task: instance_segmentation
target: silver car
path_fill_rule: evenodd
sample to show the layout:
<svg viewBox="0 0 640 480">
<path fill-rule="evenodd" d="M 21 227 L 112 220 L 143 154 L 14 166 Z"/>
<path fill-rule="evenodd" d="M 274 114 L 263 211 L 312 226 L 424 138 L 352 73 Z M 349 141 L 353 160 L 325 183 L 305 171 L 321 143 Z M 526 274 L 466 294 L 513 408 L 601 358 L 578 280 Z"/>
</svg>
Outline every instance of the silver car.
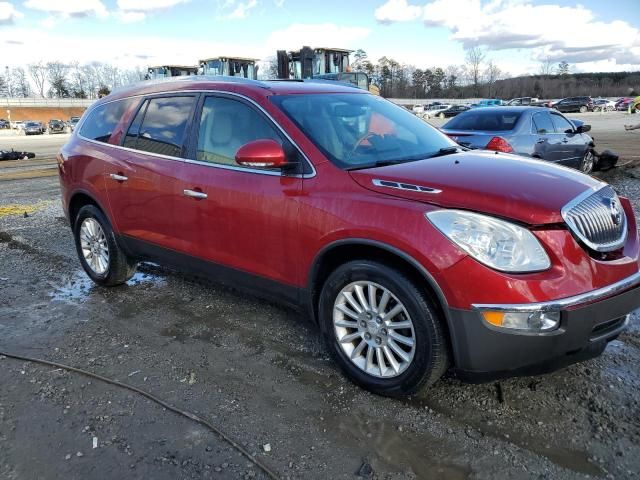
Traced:
<svg viewBox="0 0 640 480">
<path fill-rule="evenodd" d="M 441 130 L 461 145 L 473 149 L 484 149 L 536 158 L 564 165 L 578 169 L 585 173 L 591 172 L 596 166 L 597 158 L 594 152 L 594 141 L 586 132 L 590 131 L 591 127 L 578 120 L 570 120 L 557 111 L 548 108 L 534 107 L 495 107 L 474 109 L 461 113 L 445 124 Z"/>
</svg>

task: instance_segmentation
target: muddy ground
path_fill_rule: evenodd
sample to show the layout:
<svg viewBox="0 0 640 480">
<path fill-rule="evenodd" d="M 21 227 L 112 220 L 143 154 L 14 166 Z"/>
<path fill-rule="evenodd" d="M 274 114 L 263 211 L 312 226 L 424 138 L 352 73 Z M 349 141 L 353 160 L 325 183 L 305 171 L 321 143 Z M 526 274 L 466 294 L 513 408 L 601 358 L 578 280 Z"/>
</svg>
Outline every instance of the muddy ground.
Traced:
<svg viewBox="0 0 640 480">
<path fill-rule="evenodd" d="M 137 275 L 125 286 L 109 289 L 94 286 L 81 271 L 60 205 L 56 177 L 0 181 L 0 205 L 21 204 L 0 214 L 0 349 L 77 366 L 139 387 L 210 420 L 275 470 L 282 478 L 505 479 L 640 478 L 640 312 L 634 312 L 629 330 L 610 344 L 602 357 L 547 375 L 472 386 L 447 377 L 414 398 L 402 401 L 374 396 L 352 385 L 342 376 L 318 339 L 318 330 L 298 313 L 150 264 L 141 265 Z M 129 391 L 72 373 L 0 357 L 0 479 L 129 479 L 264 478 L 264 474 L 212 432 Z M 640 168 L 634 166 L 600 174 L 640 208 Z"/>
</svg>

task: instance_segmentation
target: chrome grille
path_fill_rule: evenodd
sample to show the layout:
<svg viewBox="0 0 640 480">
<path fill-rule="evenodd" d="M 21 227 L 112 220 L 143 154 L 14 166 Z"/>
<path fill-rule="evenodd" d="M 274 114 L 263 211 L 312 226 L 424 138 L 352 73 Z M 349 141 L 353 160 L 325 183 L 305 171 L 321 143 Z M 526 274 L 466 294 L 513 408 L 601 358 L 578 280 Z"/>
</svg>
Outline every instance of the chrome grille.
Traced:
<svg viewBox="0 0 640 480">
<path fill-rule="evenodd" d="M 588 247 L 599 252 L 606 252 L 615 250 L 623 246 L 626 239 L 627 229 L 625 213 L 615 192 L 611 186 L 607 185 L 596 191 L 590 190 L 582 194 L 567 204 L 561 212 L 563 218 L 573 233 Z"/>
</svg>

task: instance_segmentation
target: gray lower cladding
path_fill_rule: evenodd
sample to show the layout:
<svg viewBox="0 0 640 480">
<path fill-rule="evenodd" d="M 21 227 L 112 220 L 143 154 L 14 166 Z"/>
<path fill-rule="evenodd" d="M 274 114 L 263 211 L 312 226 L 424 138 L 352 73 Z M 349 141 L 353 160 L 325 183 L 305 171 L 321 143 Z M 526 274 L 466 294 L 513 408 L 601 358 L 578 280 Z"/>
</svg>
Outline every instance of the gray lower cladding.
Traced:
<svg viewBox="0 0 640 480">
<path fill-rule="evenodd" d="M 507 329 L 491 326 L 482 319 L 478 311 L 455 309 L 450 309 L 450 325 L 455 367 L 462 376 L 473 377 L 476 373 L 479 377 L 496 378 L 547 372 L 600 354 L 608 342 L 616 338 L 625 328 L 629 320 L 628 314 L 640 306 L 640 285 L 631 289 L 617 295 L 593 303 L 562 310 L 560 327 L 552 332 L 540 333 L 533 333 Z"/>
</svg>

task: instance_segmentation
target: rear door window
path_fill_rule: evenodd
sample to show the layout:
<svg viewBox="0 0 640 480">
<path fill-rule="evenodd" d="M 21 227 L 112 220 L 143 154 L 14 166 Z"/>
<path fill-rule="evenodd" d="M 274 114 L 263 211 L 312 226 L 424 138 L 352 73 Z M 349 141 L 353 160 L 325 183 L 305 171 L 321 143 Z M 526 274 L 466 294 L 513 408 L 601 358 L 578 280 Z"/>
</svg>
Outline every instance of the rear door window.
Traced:
<svg viewBox="0 0 640 480">
<path fill-rule="evenodd" d="M 120 121 L 123 115 L 136 99 L 130 98 L 111 102 L 99 106 L 93 109 L 83 123 L 79 133 L 83 137 L 104 143 L 108 142 L 114 129 Z"/>
<path fill-rule="evenodd" d="M 572 133 L 575 127 L 565 118 L 561 115 L 557 114 L 552 114 L 553 123 L 555 127 L 555 133 Z"/>
<path fill-rule="evenodd" d="M 549 112 L 540 112 L 533 115 L 533 124 L 534 132 L 538 134 L 545 134 L 554 133 L 555 129 L 550 116 Z"/>
<path fill-rule="evenodd" d="M 146 101 L 134 119 L 125 137 L 124 146 L 160 155 L 182 158 L 189 124 L 196 101 L 196 96 L 175 96 L 169 97 L 152 98 Z"/>
</svg>

